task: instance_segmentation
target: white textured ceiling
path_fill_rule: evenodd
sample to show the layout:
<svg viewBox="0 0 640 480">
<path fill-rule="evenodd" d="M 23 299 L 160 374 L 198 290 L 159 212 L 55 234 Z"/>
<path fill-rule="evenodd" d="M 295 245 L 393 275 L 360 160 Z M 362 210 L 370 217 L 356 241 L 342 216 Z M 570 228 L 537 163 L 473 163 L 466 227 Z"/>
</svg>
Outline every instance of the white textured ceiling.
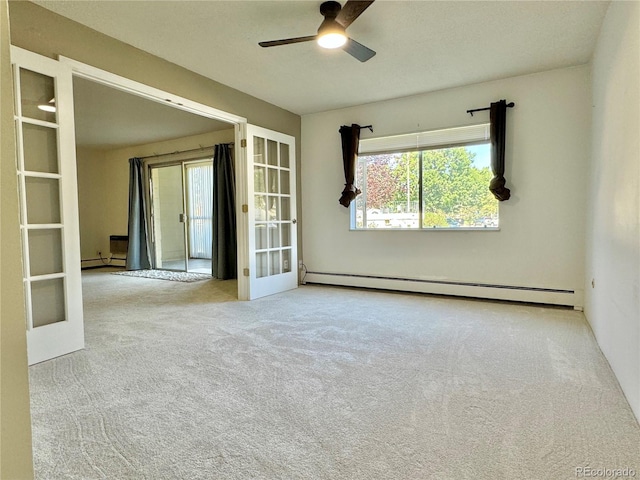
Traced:
<svg viewBox="0 0 640 480">
<path fill-rule="evenodd" d="M 342 51 L 326 51 L 311 42 L 265 49 L 258 46 L 259 41 L 315 34 L 322 18 L 319 12 L 320 1 L 170 1 L 66 0 L 35 2 L 53 11 L 122 41 L 198 73 L 301 115 L 496 79 L 586 63 L 590 59 L 609 1 L 409 1 L 377 0 L 348 29 L 349 36 L 378 52 L 376 57 L 362 64 Z"/>
</svg>

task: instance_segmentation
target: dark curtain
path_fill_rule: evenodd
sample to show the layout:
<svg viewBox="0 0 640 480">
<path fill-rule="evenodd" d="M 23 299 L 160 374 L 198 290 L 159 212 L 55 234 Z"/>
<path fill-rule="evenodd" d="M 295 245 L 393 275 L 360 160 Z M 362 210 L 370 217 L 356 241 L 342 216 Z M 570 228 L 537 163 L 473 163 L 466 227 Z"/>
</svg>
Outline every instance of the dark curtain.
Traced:
<svg viewBox="0 0 640 480">
<path fill-rule="evenodd" d="M 212 276 L 219 279 L 230 279 L 237 278 L 237 250 L 236 227 L 235 190 L 235 173 L 230 144 L 220 144 L 215 146 L 213 165 L 213 229 L 212 262 Z"/>
<path fill-rule="evenodd" d="M 360 131 L 361 127 L 355 123 L 350 126 L 341 126 L 339 132 L 341 136 L 342 142 L 343 161 L 345 180 L 345 187 L 339 200 L 339 203 L 348 208 L 350 204 L 361 192 L 354 184 L 357 158 L 358 154 Z"/>
<path fill-rule="evenodd" d="M 501 100 L 490 104 L 490 130 L 491 152 L 491 166 L 494 176 L 490 183 L 489 189 L 497 200 L 504 201 L 510 199 L 510 190 L 505 186 L 506 180 L 504 176 L 505 166 L 505 147 L 506 125 L 506 116 L 507 104 L 506 100 Z"/>
<path fill-rule="evenodd" d="M 129 158 L 130 168 L 129 196 L 128 239 L 128 247 L 126 265 L 126 270 L 138 270 L 151 268 L 150 253 L 146 201 L 144 185 L 143 164 L 142 159 L 138 158 Z"/>
</svg>

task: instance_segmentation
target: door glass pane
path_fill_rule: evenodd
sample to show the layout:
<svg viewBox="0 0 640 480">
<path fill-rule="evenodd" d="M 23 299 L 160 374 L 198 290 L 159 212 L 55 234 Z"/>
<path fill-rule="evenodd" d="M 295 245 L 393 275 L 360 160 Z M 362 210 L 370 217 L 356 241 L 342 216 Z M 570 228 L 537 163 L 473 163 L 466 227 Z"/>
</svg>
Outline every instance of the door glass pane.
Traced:
<svg viewBox="0 0 640 480">
<path fill-rule="evenodd" d="M 289 152 L 289 146 L 288 144 L 280 143 L 280 166 L 284 168 L 288 168 L 290 167 Z"/>
<path fill-rule="evenodd" d="M 281 182 L 281 187 L 280 193 L 285 194 L 289 194 L 290 192 L 290 184 L 289 186 L 290 175 L 289 171 L 285 170 L 281 170 L 280 172 Z"/>
<path fill-rule="evenodd" d="M 64 280 L 61 278 L 51 279 L 31 282 L 32 318 L 34 328 L 50 324 L 65 321 L 65 311 Z"/>
<path fill-rule="evenodd" d="M 282 272 L 285 273 L 291 272 L 292 265 L 291 264 L 291 249 L 287 249 L 282 251 Z"/>
<path fill-rule="evenodd" d="M 34 119 L 56 123 L 54 78 L 22 68 L 20 70 L 20 80 L 22 116 Z"/>
<path fill-rule="evenodd" d="M 254 195 L 254 209 L 255 221 L 267 221 L 267 197 L 264 195 Z"/>
<path fill-rule="evenodd" d="M 280 214 L 279 204 L 278 197 L 273 196 L 269 196 L 268 198 L 269 210 L 269 220 L 279 220 Z"/>
<path fill-rule="evenodd" d="M 275 248 L 280 247 L 280 224 L 269 224 L 269 248 Z"/>
<path fill-rule="evenodd" d="M 291 246 L 291 225 L 288 223 L 283 223 L 282 225 L 281 223 L 282 245 L 283 247 L 290 246 Z"/>
<path fill-rule="evenodd" d="M 30 275 L 33 276 L 60 273 L 63 271 L 63 257 L 62 236 L 61 229 L 39 229 L 28 231 Z"/>
<path fill-rule="evenodd" d="M 267 224 L 257 224 L 255 227 L 255 231 L 256 243 L 255 248 L 258 250 L 267 249 Z"/>
<path fill-rule="evenodd" d="M 153 191 L 154 232 L 156 256 L 156 267 L 163 269 L 185 271 L 187 267 L 186 258 L 185 223 L 181 220 L 184 205 L 182 175 L 182 164 L 152 169 Z"/>
<path fill-rule="evenodd" d="M 60 203 L 59 180 L 57 179 L 32 177 L 25 177 L 26 190 L 27 218 L 27 224 L 55 224 L 60 223 L 61 219 L 60 212 Z"/>
<path fill-rule="evenodd" d="M 59 173 L 58 162 L 57 139 L 57 129 L 24 123 L 22 125 L 23 134 L 24 156 L 24 166 L 25 170 L 29 171 L 49 173 Z"/>
<path fill-rule="evenodd" d="M 290 198 L 288 197 L 282 197 L 281 200 L 281 218 L 284 222 L 285 221 L 291 220 L 291 205 Z"/>
<path fill-rule="evenodd" d="M 264 167 L 260 167 L 256 166 L 254 169 L 254 192 L 262 192 L 267 193 L 266 184 L 266 170 Z"/>
<path fill-rule="evenodd" d="M 267 145 L 267 154 L 268 164 L 271 165 L 277 166 L 278 164 L 277 142 L 276 142 L 272 140 L 268 140 Z"/>
<path fill-rule="evenodd" d="M 268 179 L 269 193 L 279 193 L 278 180 L 278 170 L 273 168 L 269 168 L 271 169 L 268 169 Z"/>
<path fill-rule="evenodd" d="M 253 141 L 254 143 L 254 163 L 265 164 L 265 157 L 264 159 L 265 151 L 265 139 L 260 137 L 255 136 Z"/>
<path fill-rule="evenodd" d="M 256 278 L 266 277 L 268 274 L 268 252 L 260 252 L 256 254 Z"/>
<path fill-rule="evenodd" d="M 275 251 L 273 252 L 269 252 L 270 260 L 270 268 L 269 275 L 277 275 L 281 273 L 280 258 L 280 251 Z"/>
</svg>

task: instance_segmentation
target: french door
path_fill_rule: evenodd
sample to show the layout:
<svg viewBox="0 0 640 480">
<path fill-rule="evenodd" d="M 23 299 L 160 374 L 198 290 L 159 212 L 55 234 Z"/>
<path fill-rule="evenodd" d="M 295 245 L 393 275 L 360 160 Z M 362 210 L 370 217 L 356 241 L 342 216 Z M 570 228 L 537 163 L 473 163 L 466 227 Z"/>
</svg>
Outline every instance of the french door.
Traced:
<svg viewBox="0 0 640 480">
<path fill-rule="evenodd" d="M 13 66 L 15 101 L 15 123 L 17 135 L 17 179 L 19 184 L 20 220 L 22 242 L 28 359 L 30 365 L 84 348 L 84 334 L 81 279 L 73 98 L 71 69 L 64 64 L 12 46 L 11 55 Z"/>
<path fill-rule="evenodd" d="M 246 164 L 248 199 L 246 211 L 248 234 L 248 268 L 239 273 L 249 278 L 249 300 L 293 289 L 298 287 L 297 231 L 296 208 L 295 137 L 251 125 L 246 126 Z"/>
</svg>

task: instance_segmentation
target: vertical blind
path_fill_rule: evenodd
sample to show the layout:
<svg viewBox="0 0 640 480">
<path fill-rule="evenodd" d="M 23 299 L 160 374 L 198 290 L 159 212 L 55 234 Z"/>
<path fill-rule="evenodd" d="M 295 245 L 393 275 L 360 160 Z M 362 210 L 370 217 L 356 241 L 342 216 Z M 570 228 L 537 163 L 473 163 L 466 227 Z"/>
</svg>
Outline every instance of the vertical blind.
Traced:
<svg viewBox="0 0 640 480">
<path fill-rule="evenodd" d="M 186 165 L 187 177 L 187 213 L 189 221 L 189 257 L 194 258 L 211 259 L 212 231 L 212 224 L 213 210 L 212 206 L 213 190 L 213 166 L 211 162 L 207 164 Z"/>
</svg>

